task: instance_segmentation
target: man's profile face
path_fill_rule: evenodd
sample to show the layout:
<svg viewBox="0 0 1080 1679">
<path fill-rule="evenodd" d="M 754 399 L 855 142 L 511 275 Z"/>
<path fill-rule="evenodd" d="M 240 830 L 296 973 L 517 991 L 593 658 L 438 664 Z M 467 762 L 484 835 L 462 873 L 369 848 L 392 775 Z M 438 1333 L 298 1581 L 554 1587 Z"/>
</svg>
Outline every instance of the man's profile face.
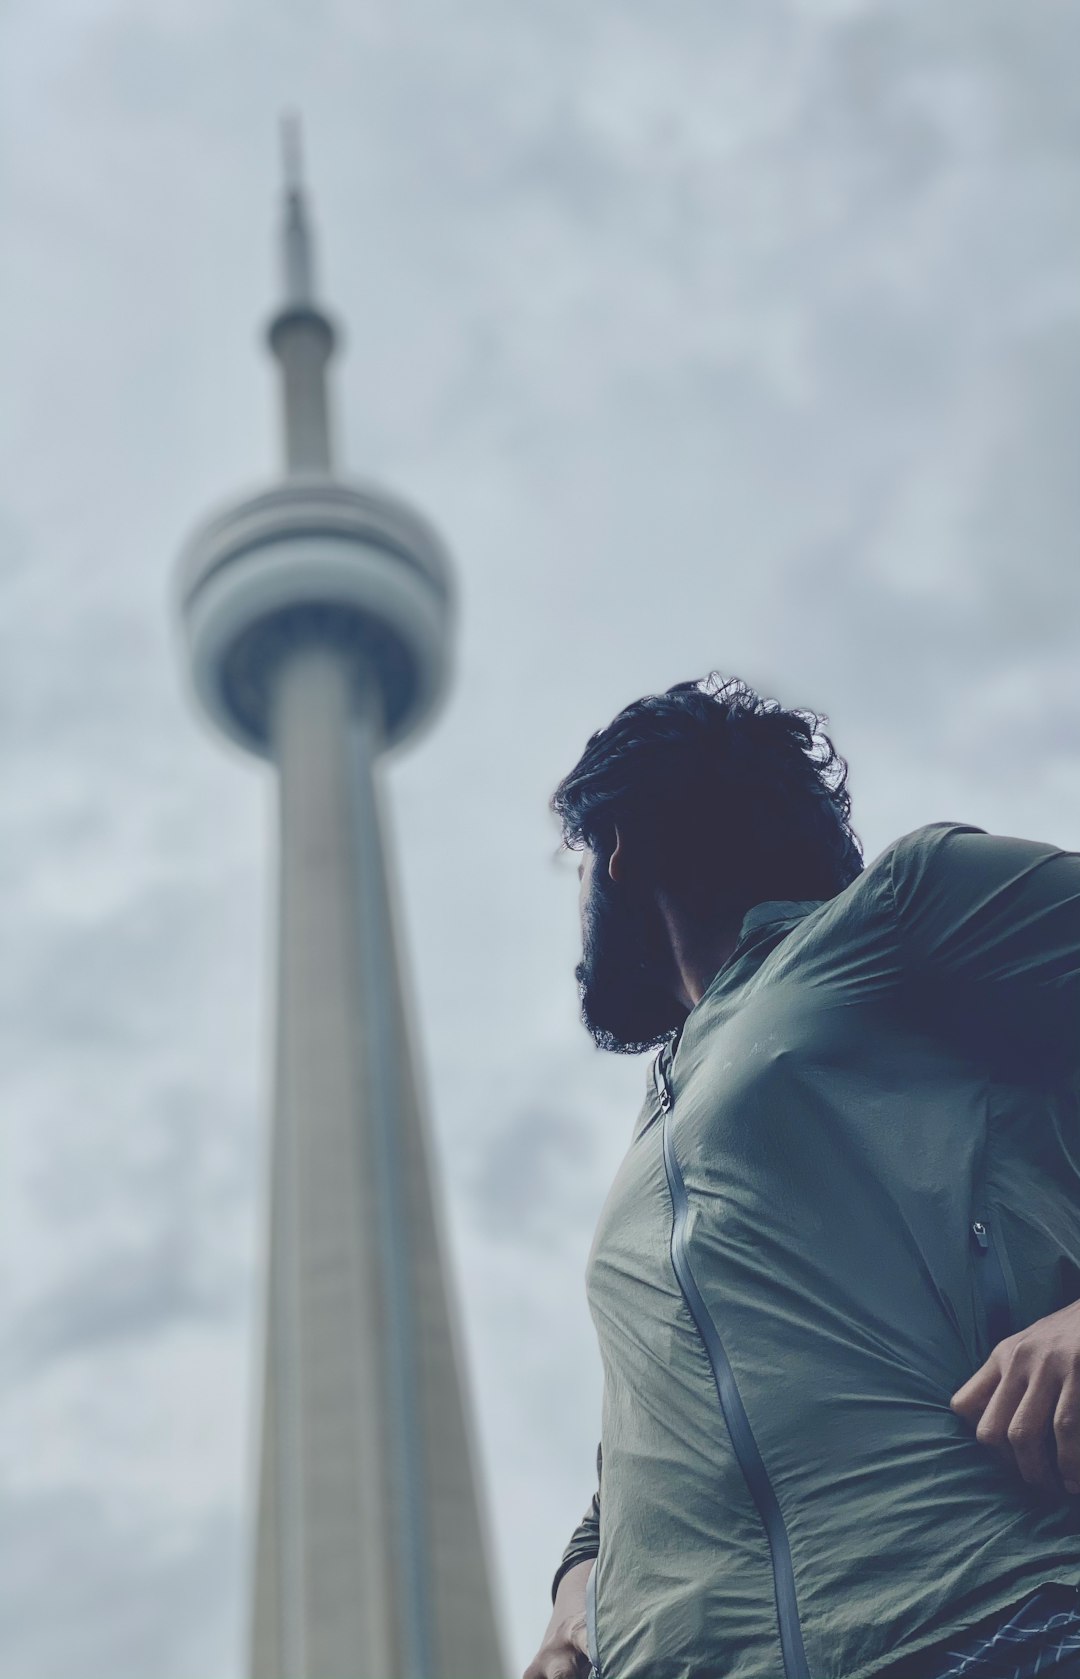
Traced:
<svg viewBox="0 0 1080 1679">
<path fill-rule="evenodd" d="M 624 880 L 612 880 L 608 870 L 608 859 L 587 847 L 582 853 L 578 871 L 581 884 L 579 900 L 583 946 L 582 959 L 574 971 L 580 989 L 582 1022 L 600 1048 L 626 1053 L 639 1053 L 661 1041 L 685 1016 L 668 979 L 672 959 L 665 926 L 652 894 Z"/>
</svg>

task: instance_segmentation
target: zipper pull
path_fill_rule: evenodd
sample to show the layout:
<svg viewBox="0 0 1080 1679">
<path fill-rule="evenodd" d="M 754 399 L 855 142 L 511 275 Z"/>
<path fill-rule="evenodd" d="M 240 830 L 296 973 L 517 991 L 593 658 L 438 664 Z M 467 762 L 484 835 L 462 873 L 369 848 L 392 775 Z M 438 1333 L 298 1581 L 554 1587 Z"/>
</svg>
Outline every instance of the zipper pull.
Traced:
<svg viewBox="0 0 1080 1679">
<path fill-rule="evenodd" d="M 673 1069 L 675 1054 L 680 1042 L 682 1034 L 682 1025 L 674 1029 L 670 1037 L 668 1055 L 668 1065 L 663 1077 L 663 1083 L 665 1102 L 665 1113 L 673 1108 L 673 1094 L 669 1076 Z"/>
<path fill-rule="evenodd" d="M 661 1111 L 665 1116 L 672 1108 L 673 1098 L 667 1073 L 663 1065 L 664 1049 L 662 1046 L 657 1054 L 654 1064 L 654 1079 Z M 676 1029 L 669 1038 L 668 1048 L 672 1061 L 681 1031 Z"/>
<path fill-rule="evenodd" d="M 654 1068 L 655 1074 L 655 1085 L 661 1113 L 666 1114 L 671 1106 L 671 1093 L 666 1074 L 662 1065 L 663 1055 L 662 1048 L 657 1055 Z"/>
<path fill-rule="evenodd" d="M 971 1232 L 981 1252 L 987 1252 L 989 1248 L 989 1234 L 986 1224 L 980 1220 L 975 1220 L 971 1226 Z"/>
</svg>

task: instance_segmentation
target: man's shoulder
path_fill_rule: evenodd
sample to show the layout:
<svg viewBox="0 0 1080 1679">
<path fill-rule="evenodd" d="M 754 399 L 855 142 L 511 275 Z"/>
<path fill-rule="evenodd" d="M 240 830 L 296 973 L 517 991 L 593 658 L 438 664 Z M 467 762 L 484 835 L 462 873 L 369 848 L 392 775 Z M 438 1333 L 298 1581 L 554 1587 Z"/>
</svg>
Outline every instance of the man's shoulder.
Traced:
<svg viewBox="0 0 1080 1679">
<path fill-rule="evenodd" d="M 812 936 L 814 922 L 828 940 L 885 936 L 885 928 L 893 928 L 916 903 L 923 903 L 967 867 L 968 849 L 972 841 L 990 842 L 985 830 L 972 824 L 953 820 L 939 820 L 922 825 L 904 834 L 882 849 L 837 897 L 823 902 L 805 930 Z"/>
<path fill-rule="evenodd" d="M 848 890 L 857 888 L 861 880 L 868 887 L 906 898 L 928 884 L 932 879 L 956 866 L 962 866 L 972 839 L 987 842 L 990 838 L 986 830 L 973 824 L 955 820 L 939 820 L 921 825 L 894 840 L 875 857 Z"/>
<path fill-rule="evenodd" d="M 822 908 L 831 903 L 838 906 L 846 901 L 853 906 L 861 898 L 891 892 L 893 877 L 917 875 L 934 862 L 959 836 L 976 835 L 985 836 L 985 830 L 964 822 L 949 820 L 940 820 L 924 824 L 900 836 L 877 853 L 835 899 L 825 901 Z"/>
<path fill-rule="evenodd" d="M 1076 875 L 1080 855 L 1049 842 L 991 833 L 973 824 L 941 820 L 915 829 L 886 848 L 865 872 L 864 878 L 878 877 L 902 926 L 919 923 L 930 929 L 940 922 L 956 927 L 1030 913 L 1035 903 L 1045 897 L 1048 904 L 1059 894 L 1077 895 Z"/>
<path fill-rule="evenodd" d="M 894 867 L 898 864 L 913 866 L 932 861 L 950 848 L 953 841 L 963 836 L 989 837 L 986 830 L 973 824 L 955 820 L 939 820 L 921 825 L 896 839 L 881 852 L 868 867 L 867 872 L 884 867 Z"/>
</svg>

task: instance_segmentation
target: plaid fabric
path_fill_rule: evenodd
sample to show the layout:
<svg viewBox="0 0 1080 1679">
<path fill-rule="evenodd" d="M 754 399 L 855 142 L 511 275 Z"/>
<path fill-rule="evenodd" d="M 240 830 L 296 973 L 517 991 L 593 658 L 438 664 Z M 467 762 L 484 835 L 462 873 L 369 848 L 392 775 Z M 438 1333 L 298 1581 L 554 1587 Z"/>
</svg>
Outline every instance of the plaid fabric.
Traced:
<svg viewBox="0 0 1080 1679">
<path fill-rule="evenodd" d="M 931 1652 L 921 1653 L 908 1667 L 901 1663 L 888 1671 L 898 1679 L 1040 1679 L 1043 1675 L 1058 1679 L 1080 1679 L 1080 1595 L 1077 1588 L 1060 1585 L 1044 1585 L 1014 1609 L 989 1624 L 985 1621 L 965 1634 L 951 1638 Z"/>
</svg>

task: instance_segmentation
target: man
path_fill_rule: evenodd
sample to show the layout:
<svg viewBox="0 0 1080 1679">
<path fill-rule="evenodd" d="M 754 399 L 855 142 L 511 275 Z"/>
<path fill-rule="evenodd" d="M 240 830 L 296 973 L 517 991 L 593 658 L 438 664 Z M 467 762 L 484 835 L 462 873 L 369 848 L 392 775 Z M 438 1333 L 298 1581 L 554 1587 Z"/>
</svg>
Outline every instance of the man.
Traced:
<svg viewBox="0 0 1080 1679">
<path fill-rule="evenodd" d="M 588 1292 L 604 1364 L 601 1485 L 556 1574 L 552 1620 L 525 1679 L 688 1679 L 945 1679 L 1080 1673 L 1080 856 L 943 822 L 909 834 L 863 871 L 842 762 L 815 716 L 762 701 L 742 684 L 709 679 L 635 702 L 595 735 L 552 799 L 567 844 L 581 851 L 582 1018 L 599 1046 L 632 1054 L 660 1044 L 632 1140 L 600 1219 L 588 1265 Z"/>
</svg>

